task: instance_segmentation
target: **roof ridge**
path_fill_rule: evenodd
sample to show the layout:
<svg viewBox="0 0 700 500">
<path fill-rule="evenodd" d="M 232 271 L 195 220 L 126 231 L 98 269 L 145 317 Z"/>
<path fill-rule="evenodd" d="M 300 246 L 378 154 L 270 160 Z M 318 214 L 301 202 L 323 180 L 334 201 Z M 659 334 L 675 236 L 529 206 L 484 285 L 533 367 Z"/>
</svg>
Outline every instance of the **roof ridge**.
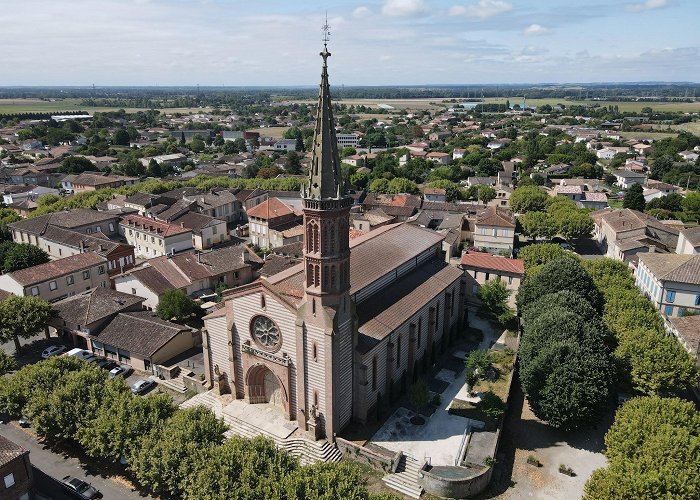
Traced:
<svg viewBox="0 0 700 500">
<path fill-rule="evenodd" d="M 147 322 L 152 324 L 161 326 L 173 329 L 177 326 L 185 326 L 183 325 L 179 325 L 170 321 L 157 318 L 161 321 L 156 321 L 152 320 L 150 315 L 153 314 L 152 311 L 132 311 L 130 312 L 120 312 L 119 315 L 127 315 L 135 319 Z M 149 313 L 148 318 L 144 315 L 138 314 L 135 315 L 134 313 Z M 184 328 L 179 328 L 178 331 L 188 328 L 186 327 Z M 166 322 L 168 324 L 162 324 Z M 170 326 L 174 324 L 176 326 Z"/>
</svg>

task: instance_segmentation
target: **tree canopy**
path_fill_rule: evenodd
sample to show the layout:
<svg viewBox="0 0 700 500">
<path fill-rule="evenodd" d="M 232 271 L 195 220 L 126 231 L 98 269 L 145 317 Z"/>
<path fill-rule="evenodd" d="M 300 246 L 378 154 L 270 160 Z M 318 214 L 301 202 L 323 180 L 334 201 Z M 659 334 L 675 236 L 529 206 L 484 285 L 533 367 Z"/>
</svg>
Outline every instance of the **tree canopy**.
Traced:
<svg viewBox="0 0 700 500">
<path fill-rule="evenodd" d="M 515 189 L 511 195 L 509 202 L 512 210 L 517 213 L 522 213 L 534 211 L 544 211 L 549 197 L 543 189 L 533 186 L 523 186 Z"/>
<path fill-rule="evenodd" d="M 26 297 L 13 295 L 1 301 L 0 302 L 0 342 L 6 342 L 12 339 L 15 344 L 16 352 L 21 352 L 20 338 L 24 339 L 28 339 L 35 335 L 45 328 L 46 328 L 51 317 L 51 313 L 52 309 L 49 303 L 37 297 L 29 296 Z"/>
<path fill-rule="evenodd" d="M 627 208 L 639 211 L 644 211 L 646 203 L 643 193 L 643 186 L 640 184 L 633 184 L 626 190 L 623 202 L 623 208 Z"/>
<path fill-rule="evenodd" d="M 13 244 L 5 251 L 4 257 L 3 266 L 5 272 L 11 272 L 35 266 L 41 264 L 49 262 L 49 255 L 42 249 L 34 245 L 28 244 Z"/>
</svg>

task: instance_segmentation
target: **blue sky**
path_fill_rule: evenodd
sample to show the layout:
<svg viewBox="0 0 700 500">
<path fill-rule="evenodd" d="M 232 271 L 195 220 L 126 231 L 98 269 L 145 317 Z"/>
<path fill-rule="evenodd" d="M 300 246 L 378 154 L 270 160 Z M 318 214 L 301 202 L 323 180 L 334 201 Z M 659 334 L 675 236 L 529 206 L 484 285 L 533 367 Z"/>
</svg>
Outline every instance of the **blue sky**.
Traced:
<svg viewBox="0 0 700 500">
<path fill-rule="evenodd" d="M 373 1 L 215 0 L 0 0 L 0 85 L 315 85 L 320 71 L 321 26 L 327 8 L 332 33 L 330 71 L 333 85 L 392 85 L 625 81 L 700 81 L 700 0 L 377 0 Z"/>
</svg>

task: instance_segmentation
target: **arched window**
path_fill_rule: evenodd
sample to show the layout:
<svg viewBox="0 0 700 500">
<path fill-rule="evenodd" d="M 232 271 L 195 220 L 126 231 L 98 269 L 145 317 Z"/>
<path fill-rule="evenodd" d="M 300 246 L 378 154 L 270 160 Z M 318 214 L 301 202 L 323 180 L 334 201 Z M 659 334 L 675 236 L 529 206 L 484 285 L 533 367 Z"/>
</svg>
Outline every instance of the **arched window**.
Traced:
<svg viewBox="0 0 700 500">
<path fill-rule="evenodd" d="M 317 345 L 314 341 L 312 348 L 312 352 L 313 360 L 316 361 L 317 361 L 317 353 L 318 355 L 317 349 Z"/>
<path fill-rule="evenodd" d="M 264 309 L 266 306 L 265 296 L 264 293 L 261 293 L 260 301 L 261 307 L 262 308 Z"/>
<path fill-rule="evenodd" d="M 318 287 L 319 285 L 320 287 L 320 265 L 315 265 L 314 268 L 314 286 Z"/>
<path fill-rule="evenodd" d="M 329 266 L 325 265 L 323 271 L 323 287 L 327 289 L 329 285 Z"/>
<path fill-rule="evenodd" d="M 327 223 L 323 223 L 323 240 L 322 247 L 321 251 L 325 253 L 328 252 L 329 248 L 329 227 Z"/>
<path fill-rule="evenodd" d="M 336 225 L 332 223 L 329 223 L 328 230 L 329 228 L 330 238 L 330 242 L 329 251 L 331 252 L 335 252 L 336 250 Z"/>
<path fill-rule="evenodd" d="M 315 286 L 314 285 L 314 278 L 313 274 L 314 266 L 312 265 L 307 265 L 307 274 L 306 281 L 307 287 Z"/>
<path fill-rule="evenodd" d="M 335 289 L 337 280 L 336 271 L 336 267 L 334 264 L 332 267 L 331 265 L 330 285 L 332 289 Z"/>
</svg>

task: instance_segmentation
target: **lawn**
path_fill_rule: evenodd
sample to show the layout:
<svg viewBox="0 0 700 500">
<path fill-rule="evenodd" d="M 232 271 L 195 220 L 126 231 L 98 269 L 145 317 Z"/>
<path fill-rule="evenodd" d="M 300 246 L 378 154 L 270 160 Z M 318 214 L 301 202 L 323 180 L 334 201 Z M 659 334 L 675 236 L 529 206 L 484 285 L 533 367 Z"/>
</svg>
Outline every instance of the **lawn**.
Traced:
<svg viewBox="0 0 700 500">
<path fill-rule="evenodd" d="M 82 99 L 76 99 L 68 98 L 66 99 L 57 99 L 48 101 L 40 99 L 0 99 L 0 115 L 9 114 L 35 112 L 42 112 L 57 113 L 71 111 L 84 111 L 93 114 L 97 112 L 114 111 L 122 108 L 116 107 L 98 107 L 81 105 Z M 187 114 L 206 112 L 212 108 L 168 108 L 159 110 L 163 114 L 172 114 L 176 113 Z M 125 108 L 125 111 L 130 112 L 143 111 L 148 108 Z"/>
</svg>

